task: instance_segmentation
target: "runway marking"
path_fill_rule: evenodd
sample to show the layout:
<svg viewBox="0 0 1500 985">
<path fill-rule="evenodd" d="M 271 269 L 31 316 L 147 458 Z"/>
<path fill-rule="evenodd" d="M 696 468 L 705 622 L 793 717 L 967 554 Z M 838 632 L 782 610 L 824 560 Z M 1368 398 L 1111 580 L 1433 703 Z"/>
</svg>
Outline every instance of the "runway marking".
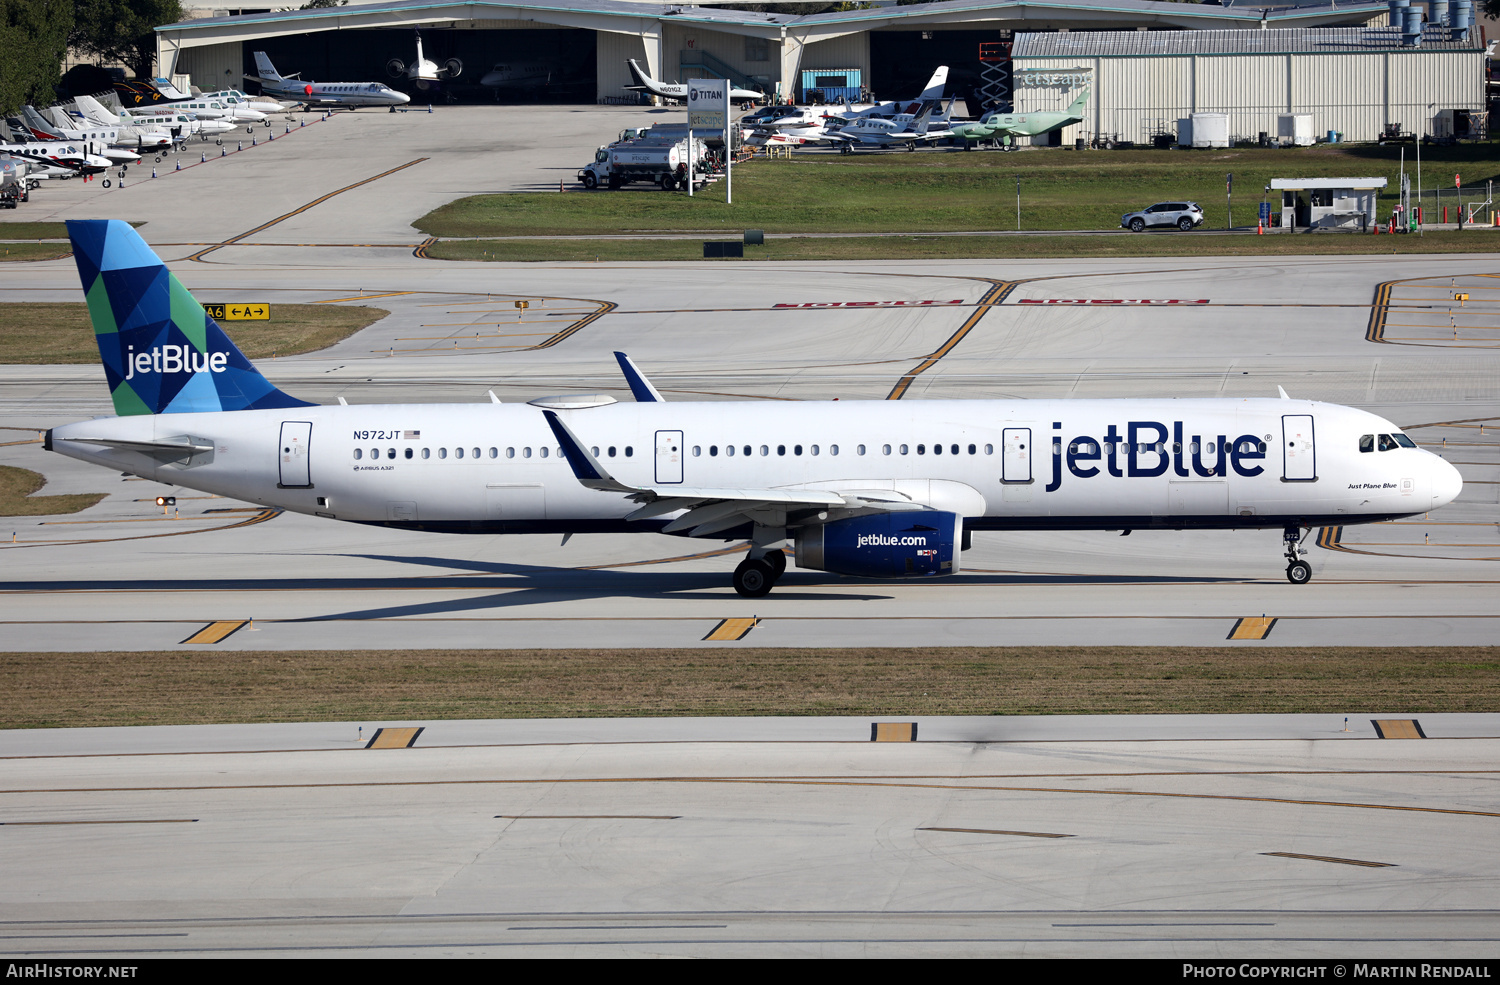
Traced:
<svg viewBox="0 0 1500 985">
<path fill-rule="evenodd" d="M 179 645 L 194 644 L 216 644 L 232 635 L 249 624 L 251 620 L 220 620 L 209 624 L 188 638 L 181 641 Z"/>
<path fill-rule="evenodd" d="M 993 285 L 977 303 L 974 311 L 948 340 L 900 379 L 888 395 L 887 400 L 898 400 L 902 398 L 916 378 L 953 350 L 992 308 L 1003 303 L 1006 298 L 1022 281 L 990 281 Z"/>
<path fill-rule="evenodd" d="M 913 742 L 917 741 L 918 723 L 914 722 L 876 722 L 871 724 L 871 742 Z"/>
<path fill-rule="evenodd" d="M 425 727 L 405 728 L 382 728 L 377 730 L 364 748 L 369 749 L 383 749 L 412 748 Z"/>
<path fill-rule="evenodd" d="M 755 626 L 759 621 L 757 617 L 742 618 L 726 618 L 720 621 L 709 634 L 703 637 L 703 641 L 733 641 L 743 639 Z"/>
<path fill-rule="evenodd" d="M 1263 852 L 1261 855 L 1298 859 L 1318 861 L 1374 868 L 1383 867 L 1396 867 L 1396 863 L 1389 863 L 1334 857 L 1285 852 Z"/>
<path fill-rule="evenodd" d="M 1351 801 L 1331 801 L 1263 796 L 1143 790 L 1094 789 L 1021 785 L 1001 785 L 946 782 L 902 782 L 894 780 L 873 780 L 865 777 L 659 776 L 629 777 L 590 777 L 570 778 L 544 777 L 509 779 L 336 781 L 326 782 L 269 783 L 0 789 L 0 795 L 15 795 L 64 792 L 70 794 L 90 793 L 367 788 L 495 785 L 500 786 L 538 785 L 552 787 L 564 784 L 664 784 L 669 783 L 792 786 L 881 787 L 922 790 L 1010 793 L 1040 793 L 1097 797 L 1131 797 L 1218 801 L 1375 810 L 1477 817 L 1500 818 L 1500 812 Z M 1437 773 L 1490 773 L 1495 771 L 1410 770 L 1422 776 Z"/>
<path fill-rule="evenodd" d="M 292 211 L 277 217 L 234 237 L 190 255 L 183 259 L 202 262 L 202 258 L 210 253 L 227 246 L 236 244 L 246 238 L 285 220 L 300 214 L 338 195 L 362 186 L 426 161 L 427 157 L 421 157 L 396 167 L 328 193 Z"/>
<path fill-rule="evenodd" d="M 1422 308 L 1438 313 L 1449 311 L 1455 314 L 1461 313 L 1463 309 L 1451 309 L 1453 288 L 1434 284 L 1424 284 L 1420 282 L 1448 278 L 1453 281 L 1455 275 L 1438 275 L 1381 282 L 1376 287 L 1371 305 L 1371 312 L 1364 339 L 1373 343 L 1449 348 L 1496 348 L 1492 345 L 1475 345 L 1469 340 L 1446 338 L 1439 334 L 1427 337 L 1389 337 L 1385 333 L 1387 327 L 1398 327 L 1398 323 L 1388 323 L 1388 315 L 1392 308 Z M 1448 291 L 1446 298 L 1434 297 L 1434 301 L 1447 300 L 1448 304 L 1421 305 L 1412 303 L 1402 304 L 1392 302 L 1393 291 L 1400 284 L 1408 290 Z M 1437 334 L 1452 327 L 1433 324 L 1424 326 L 1403 325 L 1399 327 L 1427 327 Z M 1488 274 L 1463 274 L 1458 276 L 1470 277 L 1479 276 L 1495 276 Z M 1464 290 L 1483 290 L 1488 288 L 1469 288 Z"/>
<path fill-rule="evenodd" d="M 948 827 L 920 827 L 916 830 L 999 835 L 1055 839 L 1076 837 L 1070 834 L 1018 831 L 994 829 L 983 829 Z"/>
<path fill-rule="evenodd" d="M 1371 721 L 1378 737 L 1382 739 L 1423 739 L 1427 738 L 1418 721 L 1414 719 L 1409 720 L 1399 719 L 1372 719 Z"/>
<path fill-rule="evenodd" d="M 1232 640 L 1261 640 L 1266 639 L 1277 621 L 1276 617 L 1244 617 L 1238 620 L 1226 638 Z"/>
<path fill-rule="evenodd" d="M 615 302 L 601 301 L 590 301 L 600 306 L 597 310 L 568 326 L 549 340 L 529 348 L 535 350 L 549 348 L 558 344 L 575 334 L 605 315 L 616 310 L 618 306 Z"/>
<path fill-rule="evenodd" d="M 681 814 L 495 814 L 496 819 L 513 820 L 682 820 Z"/>
<path fill-rule="evenodd" d="M 0 543 L 0 550 L 53 546 L 70 546 L 103 543 L 113 543 L 132 540 L 160 538 L 229 530 L 265 522 L 278 516 L 283 512 L 280 508 L 267 508 L 261 510 L 257 515 L 222 526 L 200 527 L 154 534 L 143 534 L 120 537 L 101 537 L 72 540 L 59 540 L 55 539 L 14 543 Z"/>
<path fill-rule="evenodd" d="M 329 304 L 342 302 L 357 301 L 400 296 L 413 294 L 419 292 L 407 291 L 397 291 L 388 293 L 376 294 L 363 294 L 355 296 L 341 298 L 320 300 L 312 303 L 319 304 Z"/>
<path fill-rule="evenodd" d="M 131 819 L 97 820 L 14 821 L 6 822 L 0 822 L 0 826 L 42 826 L 65 825 L 120 824 L 179 823 L 197 823 L 199 819 L 176 819 L 165 818 L 161 819 Z"/>
<path fill-rule="evenodd" d="M 429 236 L 413 250 L 413 256 L 417 258 L 426 259 L 430 259 L 426 251 L 430 246 L 434 245 L 439 241 L 436 237 Z"/>
</svg>

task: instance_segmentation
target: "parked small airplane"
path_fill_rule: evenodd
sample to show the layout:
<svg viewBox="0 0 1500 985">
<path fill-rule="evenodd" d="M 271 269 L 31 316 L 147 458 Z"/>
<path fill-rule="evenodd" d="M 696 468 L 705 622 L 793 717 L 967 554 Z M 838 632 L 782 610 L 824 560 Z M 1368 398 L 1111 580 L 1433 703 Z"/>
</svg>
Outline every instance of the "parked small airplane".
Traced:
<svg viewBox="0 0 1500 985">
<path fill-rule="evenodd" d="M 31 173 L 33 177 L 54 178 L 67 178 L 76 175 L 92 175 L 104 173 L 112 166 L 109 159 L 89 152 L 86 146 L 64 141 L 34 141 L 35 142 L 0 143 L 0 152 L 30 162 L 33 166 Z"/>
<path fill-rule="evenodd" d="M 245 78 L 261 83 L 262 95 L 277 99 L 311 106 L 325 106 L 355 109 L 361 106 L 397 106 L 410 102 L 409 96 L 378 82 L 338 83 L 304 82 L 297 77 L 300 73 L 285 77 L 280 75 L 264 51 L 256 51 L 254 57 L 259 75 L 246 75 Z"/>
<path fill-rule="evenodd" d="M 634 59 L 628 59 L 627 64 L 637 84 L 623 87 L 630 91 L 644 91 L 661 98 L 683 101 L 687 100 L 687 85 L 683 83 L 664 83 L 647 76 Z M 729 95 L 731 102 L 757 102 L 765 100 L 766 96 L 763 92 L 730 86 Z"/>
<path fill-rule="evenodd" d="M 1304 530 L 1416 516 L 1454 501 L 1463 486 L 1459 471 L 1375 414 L 1339 405 L 1287 398 L 1182 398 L 768 402 L 667 402 L 624 353 L 615 353 L 636 402 L 593 393 L 542 398 L 526 403 L 318 406 L 281 391 L 257 371 L 130 226 L 121 220 L 66 223 L 116 414 L 47 429 L 43 448 L 118 472 L 299 513 L 399 529 L 472 534 L 650 532 L 749 542 L 732 581 L 740 595 L 766 595 L 785 571 L 789 546 L 798 567 L 866 578 L 955 575 L 972 530 L 1281 529 L 1290 582 L 1310 581 L 1312 568 L 1299 554 Z"/>
<path fill-rule="evenodd" d="M 421 90 L 438 88 L 441 82 L 457 78 L 462 73 L 463 63 L 457 58 L 449 58 L 441 66 L 425 57 L 419 28 L 415 29 L 416 57 L 409 65 L 398 58 L 392 58 L 387 62 L 386 69 L 391 78 L 404 78 Z"/>
<path fill-rule="evenodd" d="M 186 138 L 187 134 L 181 130 L 175 137 L 168 127 L 154 125 L 147 121 L 138 120 L 126 114 L 111 111 L 91 96 L 81 95 L 74 98 L 74 105 L 82 123 L 116 127 L 120 145 L 142 151 L 165 148 Z"/>
<path fill-rule="evenodd" d="M 1064 111 L 1021 113 L 990 111 L 975 122 L 954 124 L 950 127 L 951 135 L 963 139 L 966 145 L 981 140 L 1002 140 L 1007 146 L 1017 137 L 1047 134 L 1083 120 L 1083 110 L 1089 95 L 1089 90 L 1085 89 Z"/>
<path fill-rule="evenodd" d="M 80 143 L 87 152 L 106 158 L 116 165 L 133 163 L 140 160 L 140 154 L 118 146 L 118 127 L 100 126 L 90 127 L 77 121 L 71 121 L 66 125 L 48 119 L 34 107 L 26 105 L 21 108 L 21 119 L 24 126 L 37 141 L 62 141 Z M 49 111 L 54 110 L 66 119 L 66 114 L 54 106 Z"/>
</svg>

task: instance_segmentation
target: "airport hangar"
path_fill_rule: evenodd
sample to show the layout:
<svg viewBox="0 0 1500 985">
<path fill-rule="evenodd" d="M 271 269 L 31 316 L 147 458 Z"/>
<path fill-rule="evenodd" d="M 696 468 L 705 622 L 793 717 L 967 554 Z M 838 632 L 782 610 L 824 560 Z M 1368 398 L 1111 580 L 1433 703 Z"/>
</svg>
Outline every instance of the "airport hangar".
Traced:
<svg viewBox="0 0 1500 985">
<path fill-rule="evenodd" d="M 964 96 L 976 113 L 986 85 L 1005 75 L 1011 43 L 1019 32 L 1201 32 L 1238 34 L 1265 29 L 1301 29 L 1385 24 L 1388 4 L 1329 1 L 1277 9 L 1139 0 L 961 0 L 805 15 L 748 12 L 701 5 L 688 6 L 629 0 L 555 0 L 442 2 L 438 0 L 356 0 L 348 7 L 280 11 L 230 7 L 231 15 L 205 17 L 157 27 L 159 75 L 185 74 L 207 92 L 254 72 L 252 51 L 265 49 L 282 73 L 298 72 L 307 80 L 388 80 L 386 65 L 393 59 L 410 60 L 414 52 L 411 28 L 422 28 L 426 54 L 440 62 L 457 56 L 465 65 L 454 91 L 468 98 L 492 98 L 477 82 L 494 65 L 505 62 L 547 62 L 556 66 L 553 102 L 636 102 L 626 61 L 635 58 L 654 77 L 670 81 L 710 76 L 804 101 L 805 89 L 847 82 L 888 100 L 915 96 L 937 65 L 950 65 L 950 93 Z M 980 62 L 980 44 L 989 45 L 990 61 Z M 533 91 L 527 98 L 546 99 L 549 93 Z"/>
</svg>

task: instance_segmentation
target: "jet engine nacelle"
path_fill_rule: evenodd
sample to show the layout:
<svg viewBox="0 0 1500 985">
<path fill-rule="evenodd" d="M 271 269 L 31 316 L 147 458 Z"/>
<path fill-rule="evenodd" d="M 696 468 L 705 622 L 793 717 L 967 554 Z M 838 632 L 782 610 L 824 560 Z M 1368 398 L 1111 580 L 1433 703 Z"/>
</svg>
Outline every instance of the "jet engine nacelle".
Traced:
<svg viewBox="0 0 1500 985">
<path fill-rule="evenodd" d="M 444 64 L 444 69 L 449 78 L 458 78 L 461 74 L 463 70 L 463 64 L 461 60 L 456 58 L 449 58 Z"/>
<path fill-rule="evenodd" d="M 795 543 L 795 563 L 799 567 L 864 577 L 903 577 L 953 574 L 959 570 L 959 555 L 954 547 L 962 542 L 962 518 L 956 513 L 930 510 L 906 510 L 850 518 L 821 525 L 798 528 Z"/>
</svg>

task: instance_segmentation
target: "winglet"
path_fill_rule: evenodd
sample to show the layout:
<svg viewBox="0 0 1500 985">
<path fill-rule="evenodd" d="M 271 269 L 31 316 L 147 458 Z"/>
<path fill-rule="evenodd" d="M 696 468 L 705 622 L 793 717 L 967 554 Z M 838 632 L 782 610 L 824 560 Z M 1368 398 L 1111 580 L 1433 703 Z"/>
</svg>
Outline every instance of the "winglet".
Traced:
<svg viewBox="0 0 1500 985">
<path fill-rule="evenodd" d="M 1287 393 L 1279 384 L 1277 388 L 1281 399 L 1286 400 L 1291 399 Z"/>
<path fill-rule="evenodd" d="M 614 355 L 629 385 L 636 402 L 665 402 L 662 396 L 638 369 L 628 355 L 622 352 L 616 351 Z"/>
<path fill-rule="evenodd" d="M 579 482 L 586 487 L 603 491 L 624 492 L 639 492 L 634 487 L 630 487 L 616 481 L 561 420 L 555 411 L 545 410 L 543 412 L 548 424 L 558 441 L 571 468 Z"/>
</svg>

